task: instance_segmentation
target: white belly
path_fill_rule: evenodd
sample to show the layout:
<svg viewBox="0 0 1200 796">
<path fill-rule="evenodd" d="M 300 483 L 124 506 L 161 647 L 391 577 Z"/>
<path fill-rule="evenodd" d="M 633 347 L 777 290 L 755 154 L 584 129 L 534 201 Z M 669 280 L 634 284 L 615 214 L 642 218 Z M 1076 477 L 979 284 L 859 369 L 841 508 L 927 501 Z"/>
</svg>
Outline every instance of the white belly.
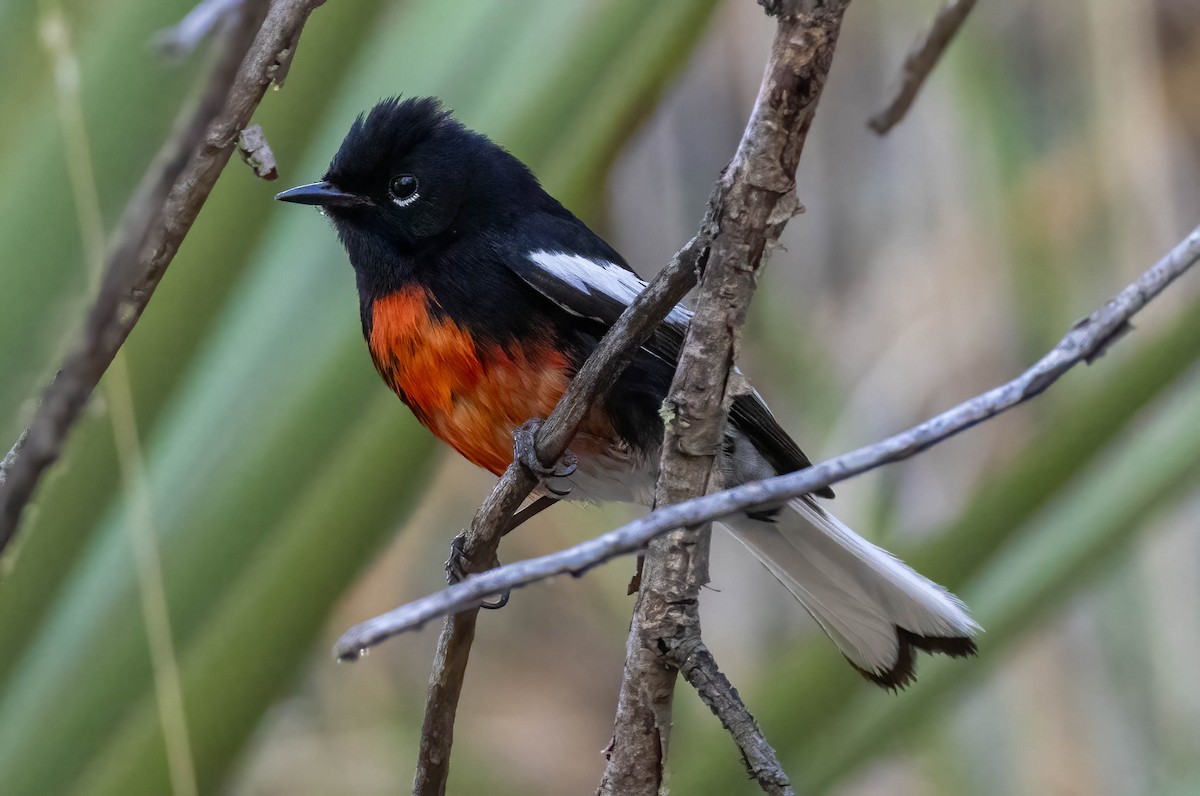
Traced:
<svg viewBox="0 0 1200 796">
<path fill-rule="evenodd" d="M 564 500 L 598 503 L 608 501 L 632 503 L 648 507 L 653 504 L 655 484 L 657 479 L 658 453 L 644 457 L 634 456 L 625 451 L 615 451 L 610 455 L 579 455 L 576 471 L 566 478 L 549 479 L 549 486 L 558 491 L 571 487 Z M 539 494 L 561 497 L 539 487 Z"/>
</svg>

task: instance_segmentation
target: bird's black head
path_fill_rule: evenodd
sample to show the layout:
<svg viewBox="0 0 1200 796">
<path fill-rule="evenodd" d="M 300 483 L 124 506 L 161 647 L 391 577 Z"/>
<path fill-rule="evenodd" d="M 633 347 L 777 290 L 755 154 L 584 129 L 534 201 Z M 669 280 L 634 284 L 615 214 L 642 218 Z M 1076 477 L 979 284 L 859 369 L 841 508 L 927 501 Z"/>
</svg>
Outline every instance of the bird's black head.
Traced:
<svg viewBox="0 0 1200 796">
<path fill-rule="evenodd" d="M 355 121 L 321 181 L 277 194 L 279 200 L 321 206 L 334 223 L 357 271 L 381 266 L 384 260 L 415 254 L 434 240 L 443 240 L 501 223 L 524 207 L 535 207 L 548 198 L 525 166 L 487 138 L 464 127 L 433 98 L 389 99 L 383 101 Z"/>
</svg>

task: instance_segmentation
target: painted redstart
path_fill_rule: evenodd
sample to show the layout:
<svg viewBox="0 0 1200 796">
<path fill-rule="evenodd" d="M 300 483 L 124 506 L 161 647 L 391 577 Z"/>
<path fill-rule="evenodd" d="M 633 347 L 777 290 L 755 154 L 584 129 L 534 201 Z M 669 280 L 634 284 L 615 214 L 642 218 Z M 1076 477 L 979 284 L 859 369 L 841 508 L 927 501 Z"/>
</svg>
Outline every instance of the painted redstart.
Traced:
<svg viewBox="0 0 1200 796">
<path fill-rule="evenodd" d="M 525 165 L 486 137 L 467 129 L 431 98 L 386 99 L 354 122 L 322 181 L 279 193 L 276 199 L 321 207 L 348 253 L 356 277 L 363 334 L 378 373 L 422 423 L 474 464 L 499 475 L 513 460 L 513 431 L 530 418 L 545 418 L 602 336 L 644 285 L 617 252 L 548 194 Z M 843 525 L 807 496 L 780 507 L 727 517 L 723 522 L 808 610 L 849 661 L 869 679 L 887 688 L 905 685 L 913 678 L 915 649 L 961 657 L 976 652 L 972 637 L 979 629 L 956 597 Z M 678 305 L 587 417 L 570 447 L 578 462 L 567 479 L 571 499 L 651 504 L 663 431 L 659 410 L 671 381 L 691 311 Z M 755 392 L 733 399 L 720 463 L 726 486 L 806 468 L 810 463 Z"/>
</svg>

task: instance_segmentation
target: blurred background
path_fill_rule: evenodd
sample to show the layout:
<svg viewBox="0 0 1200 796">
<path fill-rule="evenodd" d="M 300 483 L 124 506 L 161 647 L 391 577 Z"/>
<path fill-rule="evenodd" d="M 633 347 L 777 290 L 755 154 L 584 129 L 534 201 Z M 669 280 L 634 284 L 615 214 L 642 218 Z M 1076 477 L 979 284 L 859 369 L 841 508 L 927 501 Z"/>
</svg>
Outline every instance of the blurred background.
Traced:
<svg viewBox="0 0 1200 796">
<path fill-rule="evenodd" d="M 126 373 L 111 373 L 27 517 L 17 548 L 0 565 L 0 792 L 7 794 L 390 794 L 408 790 L 436 627 L 393 640 L 356 665 L 334 665 L 329 647 L 348 625 L 440 587 L 448 540 L 468 521 L 493 479 L 446 453 L 379 382 L 362 345 L 350 268 L 329 226 L 315 213 L 271 202 L 274 191 L 318 178 L 355 114 L 387 94 L 433 94 L 533 166 L 550 191 L 605 235 L 645 275 L 653 274 L 695 230 L 712 182 L 735 148 L 754 98 L 774 25 L 751 0 L 354 1 L 329 3 L 312 16 L 284 90 L 270 93 L 257 115 L 279 159 L 281 182 L 263 183 L 236 161 L 228 168 L 127 347 Z M 921 660 L 919 683 L 895 696 L 863 682 L 757 563 L 718 530 L 704 634 L 802 791 L 847 794 L 1198 794 L 1200 786 L 1200 370 L 1200 282 L 1191 274 L 1149 308 L 1126 341 L 1034 402 L 909 461 L 841 485 L 832 508 L 849 524 L 964 596 L 986 629 L 976 661 Z M 980 3 L 905 122 L 881 140 L 864 123 L 883 103 L 908 45 L 937 8 L 932 0 L 853 2 L 798 178 L 807 213 L 793 221 L 755 299 L 741 364 L 814 459 L 874 441 L 1015 375 L 1190 230 L 1200 217 L 1200 3 L 1190 0 Z M 0 441 L 11 445 L 80 322 L 93 256 L 205 65 L 204 51 L 169 63 L 147 43 L 189 10 L 191 0 L 6 0 L 0 11 Z M 483 615 L 459 714 L 451 794 L 592 793 L 609 738 L 632 599 L 624 594 L 634 563 L 626 558 L 587 575 L 520 590 L 505 610 Z M 678 692 L 670 781 L 677 794 L 753 794 L 732 742 L 685 685 Z M 560 506 L 520 530 L 501 549 L 506 561 L 563 548 L 633 516 L 630 509 Z M 134 412 L 145 491 L 122 477 L 113 434 L 118 410 Z M 133 540 L 157 537 L 165 602 L 135 565 Z M 55 76 L 54 60 L 79 62 L 78 92 Z M 171 692 L 173 651 L 184 704 L 155 699 Z M 79 165 L 90 151 L 96 190 Z"/>
</svg>

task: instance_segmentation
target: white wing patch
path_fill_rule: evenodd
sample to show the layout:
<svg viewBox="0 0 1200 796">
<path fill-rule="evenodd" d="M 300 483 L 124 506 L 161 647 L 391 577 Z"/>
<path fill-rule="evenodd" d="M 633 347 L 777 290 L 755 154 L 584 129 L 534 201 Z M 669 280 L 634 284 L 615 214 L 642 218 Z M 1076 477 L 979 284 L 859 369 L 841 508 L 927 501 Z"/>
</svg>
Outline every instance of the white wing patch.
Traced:
<svg viewBox="0 0 1200 796">
<path fill-rule="evenodd" d="M 625 305 L 630 304 L 647 284 L 634 273 L 616 264 L 602 260 L 595 260 L 575 254 L 539 250 L 528 254 L 530 260 L 563 282 L 588 295 L 604 295 Z M 686 326 L 692 316 L 690 310 L 678 304 L 668 315 L 666 321 Z"/>
</svg>

